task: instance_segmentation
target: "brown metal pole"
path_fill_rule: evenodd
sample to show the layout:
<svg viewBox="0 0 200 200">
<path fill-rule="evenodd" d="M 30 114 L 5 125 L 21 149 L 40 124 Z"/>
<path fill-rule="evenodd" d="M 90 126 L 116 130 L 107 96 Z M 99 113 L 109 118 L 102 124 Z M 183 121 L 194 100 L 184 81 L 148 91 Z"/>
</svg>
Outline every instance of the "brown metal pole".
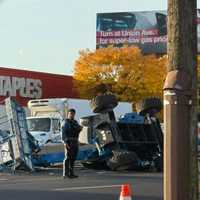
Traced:
<svg viewBox="0 0 200 200">
<path fill-rule="evenodd" d="M 196 106 L 197 92 L 197 47 L 196 10 L 196 0 L 168 0 L 168 57 L 169 61 L 168 66 L 168 72 L 164 87 L 164 126 L 165 124 L 164 133 L 165 133 L 164 140 L 164 200 L 198 200 L 198 182 L 197 159 L 197 110 Z"/>
</svg>

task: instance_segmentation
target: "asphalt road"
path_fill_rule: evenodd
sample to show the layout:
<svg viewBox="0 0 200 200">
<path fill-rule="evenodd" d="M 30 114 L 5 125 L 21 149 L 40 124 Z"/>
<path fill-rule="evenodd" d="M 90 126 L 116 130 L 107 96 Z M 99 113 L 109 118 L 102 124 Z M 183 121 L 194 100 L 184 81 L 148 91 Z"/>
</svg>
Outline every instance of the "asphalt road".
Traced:
<svg viewBox="0 0 200 200">
<path fill-rule="evenodd" d="M 78 169 L 76 173 L 80 175 L 78 179 L 67 179 L 63 180 L 61 176 L 61 169 L 50 169 L 48 170 L 44 170 L 37 172 L 31 174 L 22 172 L 18 172 L 14 175 L 7 173 L 0 173 L 0 199 L 5 200 L 68 200 L 66 199 L 75 200 L 85 200 L 83 199 L 92 200 L 110 200 L 119 199 L 120 190 L 122 185 L 127 183 L 131 185 L 132 195 L 132 200 L 162 200 L 163 192 L 162 174 L 145 172 L 146 173 L 130 172 L 114 172 L 106 171 L 84 170 Z"/>
</svg>

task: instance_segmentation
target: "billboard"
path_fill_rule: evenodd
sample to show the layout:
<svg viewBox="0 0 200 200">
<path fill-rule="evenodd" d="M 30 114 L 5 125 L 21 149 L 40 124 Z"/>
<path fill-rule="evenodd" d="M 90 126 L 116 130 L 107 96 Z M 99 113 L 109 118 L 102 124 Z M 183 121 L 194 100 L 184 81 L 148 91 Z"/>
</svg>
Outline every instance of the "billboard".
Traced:
<svg viewBox="0 0 200 200">
<path fill-rule="evenodd" d="M 147 54 L 150 53 L 163 54 L 167 52 L 167 11 L 146 11 L 142 12 L 130 12 L 108 13 L 97 13 L 96 40 L 96 48 L 100 48 L 107 47 L 110 45 L 112 45 L 116 47 L 120 47 L 124 45 L 133 46 L 137 46 L 141 48 L 142 52 Z M 200 52 L 200 10 L 198 10 L 198 17 L 197 21 L 198 27 L 197 26 L 198 32 L 198 49 Z"/>
<path fill-rule="evenodd" d="M 32 99 L 43 98 L 75 98 L 78 96 L 73 86 L 73 77 L 71 76 L 62 75 L 47 73 L 30 71 L 13 69 L 0 67 L 0 103 L 7 97 L 14 97 L 21 105 L 26 106 L 27 102 Z"/>
</svg>

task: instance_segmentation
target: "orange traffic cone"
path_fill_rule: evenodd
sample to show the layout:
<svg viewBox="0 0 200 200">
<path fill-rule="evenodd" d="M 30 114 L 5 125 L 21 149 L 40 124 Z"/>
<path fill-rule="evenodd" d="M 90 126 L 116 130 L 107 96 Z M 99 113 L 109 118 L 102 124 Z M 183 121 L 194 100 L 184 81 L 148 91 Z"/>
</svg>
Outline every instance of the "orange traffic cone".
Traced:
<svg viewBox="0 0 200 200">
<path fill-rule="evenodd" d="M 132 200 L 131 193 L 130 185 L 128 184 L 124 184 L 126 185 L 122 185 L 121 190 L 120 196 L 119 200 Z"/>
</svg>

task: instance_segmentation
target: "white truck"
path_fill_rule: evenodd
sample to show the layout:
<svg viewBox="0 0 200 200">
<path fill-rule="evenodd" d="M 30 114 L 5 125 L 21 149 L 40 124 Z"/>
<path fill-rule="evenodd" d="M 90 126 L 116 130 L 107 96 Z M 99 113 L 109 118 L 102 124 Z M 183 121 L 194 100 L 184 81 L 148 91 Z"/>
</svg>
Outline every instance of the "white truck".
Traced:
<svg viewBox="0 0 200 200">
<path fill-rule="evenodd" d="M 27 117 L 28 130 L 35 139 L 38 140 L 40 146 L 41 146 L 49 142 L 57 142 L 61 141 L 61 123 L 62 121 L 65 117 L 67 113 L 68 107 L 68 103 L 67 99 L 63 98 L 64 99 L 58 99 L 54 98 L 56 99 L 44 99 L 30 100 L 28 103 L 28 108 L 30 109 L 31 115 L 30 117 Z"/>
</svg>

